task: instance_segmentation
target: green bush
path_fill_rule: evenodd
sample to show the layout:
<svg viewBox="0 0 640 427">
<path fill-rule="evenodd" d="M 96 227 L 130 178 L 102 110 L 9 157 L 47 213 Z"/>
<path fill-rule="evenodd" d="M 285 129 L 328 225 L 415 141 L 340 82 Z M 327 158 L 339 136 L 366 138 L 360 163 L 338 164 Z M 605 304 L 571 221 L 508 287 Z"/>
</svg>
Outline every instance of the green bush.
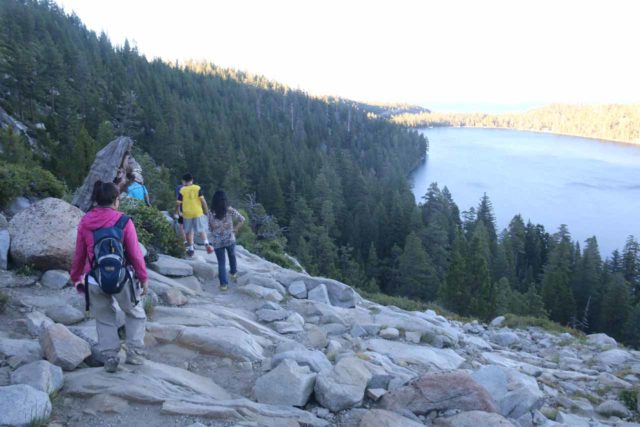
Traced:
<svg viewBox="0 0 640 427">
<path fill-rule="evenodd" d="M 280 236 L 268 239 L 258 239 L 250 225 L 249 216 L 245 210 L 239 208 L 239 211 L 247 220 L 236 236 L 237 243 L 241 245 L 246 249 L 258 255 L 267 260 L 285 268 L 296 270 L 300 270 L 298 266 L 290 259 L 285 254 L 285 248 L 286 244 L 284 238 Z"/>
<path fill-rule="evenodd" d="M 0 291 L 0 314 L 4 312 L 6 305 L 8 302 L 8 297 L 4 292 Z"/>
<path fill-rule="evenodd" d="M 636 411 L 638 407 L 638 399 L 640 399 L 640 391 L 637 389 L 632 389 L 630 390 L 624 390 L 620 392 L 619 397 L 622 402 L 628 409 L 632 411 Z"/>
<path fill-rule="evenodd" d="M 154 207 L 147 207 L 143 202 L 127 198 L 120 203 L 120 209 L 129 216 L 131 217 L 135 225 L 139 240 L 152 254 L 154 250 L 176 257 L 182 257 L 184 254 L 184 248 L 183 243 L 164 214 Z"/>
<path fill-rule="evenodd" d="M 358 289 L 358 291 L 364 298 L 376 303 L 387 306 L 394 306 L 407 311 L 424 311 L 430 308 L 428 304 L 420 301 L 410 299 L 405 297 L 393 296 L 381 293 L 372 293 Z"/>
<path fill-rule="evenodd" d="M 505 319 L 504 326 L 517 329 L 517 328 L 538 327 L 548 331 L 562 333 L 569 333 L 575 336 L 580 335 L 577 330 L 559 324 L 548 319 L 529 316 L 521 316 L 508 313 L 509 314 L 505 314 Z"/>
<path fill-rule="evenodd" d="M 65 193 L 66 188 L 64 184 L 48 171 L 38 166 L 33 166 L 27 167 L 0 161 L 0 206 L 5 206 L 16 197 L 20 196 L 44 198 L 45 197 L 52 197 L 61 198 Z"/>
</svg>

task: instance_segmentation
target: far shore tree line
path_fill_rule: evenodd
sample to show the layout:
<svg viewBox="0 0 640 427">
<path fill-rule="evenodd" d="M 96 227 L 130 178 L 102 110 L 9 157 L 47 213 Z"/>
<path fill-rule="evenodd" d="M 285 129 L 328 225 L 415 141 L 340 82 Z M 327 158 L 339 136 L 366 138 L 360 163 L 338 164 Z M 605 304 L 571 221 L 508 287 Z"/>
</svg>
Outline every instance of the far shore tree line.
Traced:
<svg viewBox="0 0 640 427">
<path fill-rule="evenodd" d="M 391 117 L 392 122 L 411 127 L 445 126 L 464 127 L 505 128 L 520 130 L 549 132 L 591 138 L 640 144 L 640 104 L 613 104 L 591 105 L 553 104 L 522 113 L 489 114 L 483 113 L 448 113 L 426 112 L 396 114 Z"/>
</svg>

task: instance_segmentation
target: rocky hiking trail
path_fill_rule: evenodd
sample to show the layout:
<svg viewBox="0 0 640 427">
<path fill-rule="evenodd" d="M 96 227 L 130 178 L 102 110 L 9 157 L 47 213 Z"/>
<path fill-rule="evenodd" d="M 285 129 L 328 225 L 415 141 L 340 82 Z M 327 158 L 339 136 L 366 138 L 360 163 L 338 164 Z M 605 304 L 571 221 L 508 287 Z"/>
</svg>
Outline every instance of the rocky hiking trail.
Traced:
<svg viewBox="0 0 640 427">
<path fill-rule="evenodd" d="M 578 338 L 534 328 L 514 330 L 502 327 L 500 317 L 490 324 L 453 322 L 431 311 L 409 312 L 368 302 L 343 283 L 284 269 L 238 247 L 239 277 L 226 293 L 218 290 L 216 257 L 198 249 L 193 259 L 185 260 L 161 255 L 158 261 L 149 265 L 151 297 L 155 305 L 147 323 L 146 348 L 148 360 L 144 366 L 121 365 L 118 373 L 108 374 L 99 365 L 99 356 L 92 349 L 96 341 L 95 322 L 84 318 L 84 299 L 66 285 L 68 273 L 53 269 L 26 277 L 0 269 L 0 288 L 10 298 L 4 314 L 0 314 L 0 425 L 99 426 L 342 426 L 366 427 L 417 426 L 639 426 L 637 401 L 632 401 L 640 385 L 640 352 L 622 348 L 611 337 L 601 334 Z"/>
</svg>

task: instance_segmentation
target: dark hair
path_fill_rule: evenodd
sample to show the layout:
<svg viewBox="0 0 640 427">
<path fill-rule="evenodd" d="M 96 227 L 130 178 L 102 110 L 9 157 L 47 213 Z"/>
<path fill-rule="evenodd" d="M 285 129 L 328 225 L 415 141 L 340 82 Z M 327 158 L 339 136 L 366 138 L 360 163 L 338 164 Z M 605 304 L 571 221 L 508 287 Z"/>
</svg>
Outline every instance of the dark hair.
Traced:
<svg viewBox="0 0 640 427">
<path fill-rule="evenodd" d="M 99 207 L 108 207 L 112 205 L 116 200 L 119 196 L 119 191 L 117 185 L 113 183 L 109 182 L 103 182 L 99 180 L 95 182 L 91 198 L 91 201 L 96 203 Z"/>
<path fill-rule="evenodd" d="M 224 218 L 227 212 L 228 208 L 228 202 L 227 197 L 225 191 L 219 190 L 214 193 L 212 200 L 212 207 L 215 213 L 215 217 L 220 220 Z"/>
<path fill-rule="evenodd" d="M 187 173 L 183 175 L 182 180 L 186 182 L 190 182 L 194 179 L 192 174 L 191 173 Z"/>
<path fill-rule="evenodd" d="M 135 174 L 132 172 L 128 172 L 126 176 L 126 178 L 130 181 L 134 181 L 135 179 Z"/>
</svg>

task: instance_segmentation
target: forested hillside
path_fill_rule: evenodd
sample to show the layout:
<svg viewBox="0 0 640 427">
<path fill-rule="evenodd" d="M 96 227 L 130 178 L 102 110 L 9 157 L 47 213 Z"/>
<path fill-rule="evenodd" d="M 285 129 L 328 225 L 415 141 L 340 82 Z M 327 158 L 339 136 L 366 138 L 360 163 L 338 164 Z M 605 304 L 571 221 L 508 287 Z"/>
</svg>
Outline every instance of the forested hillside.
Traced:
<svg viewBox="0 0 640 427">
<path fill-rule="evenodd" d="M 617 104 L 601 105 L 582 105 L 554 104 L 522 113 L 500 114 L 470 113 L 430 113 L 426 112 L 397 114 L 392 117 L 393 122 L 414 127 L 437 126 L 459 126 L 501 128 L 507 128 L 520 130 L 543 131 L 608 140 L 636 143 L 640 144 L 640 105 L 621 105 Z"/>
<path fill-rule="evenodd" d="M 341 277 L 362 265 L 372 241 L 376 244 L 381 260 L 389 256 L 393 244 L 403 244 L 415 204 L 405 176 L 424 157 L 426 140 L 421 136 L 381 120 L 371 120 L 359 105 L 338 99 L 317 99 L 262 78 L 201 63 L 172 66 L 157 60 L 149 61 L 128 45 L 114 48 L 104 34 L 99 36 L 87 30 L 76 17 L 66 17 L 56 5 L 31 1 L 3 0 L 1 4 L 0 42 L 2 58 L 0 62 L 0 106 L 16 118 L 30 125 L 39 144 L 48 155 L 37 160 L 73 189 L 81 183 L 96 150 L 118 134 L 130 135 L 158 164 L 168 169 L 154 177 L 167 183 L 148 182 L 157 200 L 166 205 L 172 198 L 172 186 L 184 172 L 191 171 L 210 197 L 217 188 L 226 187 L 238 200 L 253 192 L 269 213 L 275 215 L 281 226 L 289 226 L 289 247 L 315 273 Z"/>
<path fill-rule="evenodd" d="M 67 16 L 53 4 L 24 0 L 0 0 L 0 105 L 10 116 L 27 124 L 35 146 L 9 126 L 0 135 L 3 160 L 0 164 L 0 184 L 10 189 L 17 169 L 26 183 L 26 171 L 49 170 L 73 191 L 81 182 L 97 150 L 118 134 L 133 136 L 154 203 L 161 208 L 172 207 L 174 186 L 184 172 L 190 171 L 203 186 L 208 200 L 217 188 L 227 189 L 236 205 L 244 205 L 245 195 L 253 193 L 269 214 L 274 215 L 282 231 L 277 243 L 296 256 L 311 274 L 330 276 L 372 293 L 380 291 L 424 302 L 436 301 L 455 312 L 485 319 L 507 312 L 556 320 L 589 331 L 603 331 L 634 345 L 640 345 L 640 249 L 632 237 L 622 252 L 603 262 L 594 238 L 588 241 L 583 251 L 564 228 L 552 236 L 540 225 L 526 224 L 517 216 L 505 232 L 497 231 L 489 197 L 483 197 L 478 208 L 460 212 L 447 188 L 431 187 L 420 206 L 416 204 L 406 176 L 424 157 L 427 142 L 420 134 L 377 117 L 382 109 L 334 98 L 318 99 L 259 77 L 202 63 L 172 64 L 148 60 L 127 44 L 114 48 L 106 37 L 87 30 L 77 18 Z M 41 181 L 47 184 L 56 178 L 45 174 Z M 63 191 L 60 183 L 55 184 L 55 195 Z"/>
</svg>

